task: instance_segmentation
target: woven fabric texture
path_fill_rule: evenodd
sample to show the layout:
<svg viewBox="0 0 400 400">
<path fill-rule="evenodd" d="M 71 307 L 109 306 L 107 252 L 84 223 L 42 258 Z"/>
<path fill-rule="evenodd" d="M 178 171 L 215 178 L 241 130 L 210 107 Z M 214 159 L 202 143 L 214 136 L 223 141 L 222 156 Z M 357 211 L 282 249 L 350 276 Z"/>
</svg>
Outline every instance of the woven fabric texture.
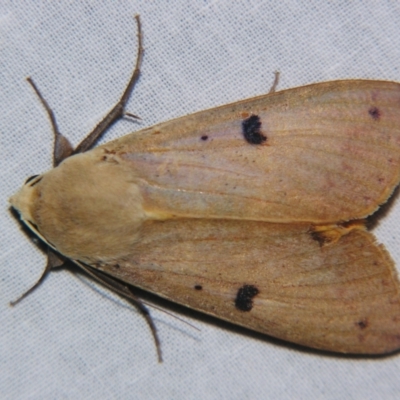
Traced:
<svg viewBox="0 0 400 400">
<path fill-rule="evenodd" d="M 22 230 L 9 208 L 8 199 L 29 176 L 43 172 L 51 167 L 52 132 L 46 114 L 25 78 L 31 75 L 56 114 L 60 130 L 76 145 L 114 103 L 123 89 L 134 64 L 137 45 L 134 15 L 140 14 L 143 25 L 145 53 L 140 80 L 128 105 L 128 111 L 141 116 L 140 122 L 122 121 L 109 130 L 103 141 L 182 115 L 266 93 L 272 84 L 274 71 L 281 71 L 279 90 L 321 81 L 349 78 L 400 80 L 400 7 L 397 2 L 331 1 L 185 1 L 21 1 L 1 0 L 0 5 L 0 171 L 1 175 L 0 250 L 0 391 L 3 399 L 218 399 L 270 398 L 275 399 L 395 399 L 400 393 L 400 358 L 396 356 L 377 359 L 332 356 L 306 351 L 188 312 L 171 309 L 195 326 L 198 330 L 159 310 L 151 310 L 162 342 L 165 363 L 158 365 L 153 341 L 145 321 L 130 305 L 81 274 L 74 275 L 64 270 L 51 273 L 40 288 L 13 309 L 7 305 L 35 281 L 44 266 L 45 256 Z M 374 232 L 400 266 L 400 204 L 397 198 Z"/>
</svg>

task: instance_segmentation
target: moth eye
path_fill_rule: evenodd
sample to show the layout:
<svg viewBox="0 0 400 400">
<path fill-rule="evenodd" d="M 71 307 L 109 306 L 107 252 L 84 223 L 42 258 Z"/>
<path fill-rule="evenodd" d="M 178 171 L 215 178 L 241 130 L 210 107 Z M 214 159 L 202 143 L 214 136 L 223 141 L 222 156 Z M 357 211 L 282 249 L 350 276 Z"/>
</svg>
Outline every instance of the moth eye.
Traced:
<svg viewBox="0 0 400 400">
<path fill-rule="evenodd" d="M 40 175 L 32 175 L 34 176 L 30 176 L 30 177 L 26 179 L 25 184 L 26 184 L 33 180 L 34 179 L 38 176 Z"/>
</svg>

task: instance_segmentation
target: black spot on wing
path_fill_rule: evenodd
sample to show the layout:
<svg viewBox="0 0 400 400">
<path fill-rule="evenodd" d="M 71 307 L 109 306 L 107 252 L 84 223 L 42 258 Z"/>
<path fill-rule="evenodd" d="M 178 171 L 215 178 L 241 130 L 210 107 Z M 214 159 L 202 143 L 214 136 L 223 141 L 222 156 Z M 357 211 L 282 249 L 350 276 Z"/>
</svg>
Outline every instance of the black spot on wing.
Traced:
<svg viewBox="0 0 400 400">
<path fill-rule="evenodd" d="M 199 291 L 202 290 L 202 286 L 200 285 L 196 285 L 195 284 L 194 289 Z"/>
<path fill-rule="evenodd" d="M 266 141 L 267 137 L 261 132 L 261 122 L 259 116 L 255 115 L 251 115 L 250 117 L 242 121 L 242 132 L 245 139 L 248 143 L 252 144 L 259 145 Z"/>
<path fill-rule="evenodd" d="M 313 231 L 309 233 L 312 239 L 318 242 L 321 247 L 326 244 L 329 243 L 329 239 L 324 235 L 324 232 Z"/>
<path fill-rule="evenodd" d="M 373 106 L 368 111 L 369 115 L 375 120 L 379 120 L 381 116 L 381 112 L 377 107 Z"/>
<path fill-rule="evenodd" d="M 208 135 L 203 135 L 202 137 L 201 135 L 201 140 L 205 141 L 208 140 Z"/>
<path fill-rule="evenodd" d="M 242 285 L 244 286 L 240 287 L 237 293 L 235 300 L 235 306 L 238 310 L 248 312 L 249 310 L 250 312 L 253 307 L 253 299 L 259 292 L 259 291 L 256 286 L 252 285 Z"/>
<path fill-rule="evenodd" d="M 366 319 L 364 319 L 359 321 L 355 324 L 361 329 L 363 329 L 367 328 L 368 324 L 368 320 Z"/>
</svg>

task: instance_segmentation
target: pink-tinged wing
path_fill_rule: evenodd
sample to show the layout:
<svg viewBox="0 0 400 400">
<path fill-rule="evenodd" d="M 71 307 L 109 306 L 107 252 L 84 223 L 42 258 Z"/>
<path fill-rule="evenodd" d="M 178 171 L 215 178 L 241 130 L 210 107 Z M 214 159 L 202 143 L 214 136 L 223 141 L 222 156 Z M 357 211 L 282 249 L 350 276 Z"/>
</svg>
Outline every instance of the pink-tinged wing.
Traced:
<svg viewBox="0 0 400 400">
<path fill-rule="evenodd" d="M 114 154 L 132 170 L 143 194 L 146 210 L 153 214 L 203 218 L 232 218 L 282 222 L 299 222 L 328 223 L 363 218 L 375 211 L 390 195 L 400 179 L 400 84 L 391 82 L 353 80 L 322 83 L 283 91 L 198 113 L 168 122 L 129 135 L 100 147 L 98 151 L 106 150 Z"/>
<path fill-rule="evenodd" d="M 157 294 L 172 301 L 254 330 L 302 345 L 336 352 L 374 354 L 387 353 L 400 348 L 400 305 L 399 284 L 392 260 L 383 247 L 375 243 L 375 239 L 370 233 L 355 229 L 335 243 L 321 247 L 305 225 L 287 225 L 247 221 L 187 220 L 150 221 L 144 225 L 140 242 L 133 248 L 130 257 L 108 265 L 94 265 L 98 268 L 126 282 Z"/>
</svg>

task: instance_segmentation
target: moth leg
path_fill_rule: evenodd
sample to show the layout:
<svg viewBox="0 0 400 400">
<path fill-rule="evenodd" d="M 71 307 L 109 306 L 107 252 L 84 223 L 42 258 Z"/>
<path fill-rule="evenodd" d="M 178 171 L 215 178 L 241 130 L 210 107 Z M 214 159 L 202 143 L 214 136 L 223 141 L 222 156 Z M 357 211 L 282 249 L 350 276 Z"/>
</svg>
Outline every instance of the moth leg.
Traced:
<svg viewBox="0 0 400 400">
<path fill-rule="evenodd" d="M 148 309 L 143 303 L 131 290 L 128 286 L 122 283 L 116 279 L 101 272 L 89 266 L 78 261 L 73 261 L 82 269 L 89 275 L 96 280 L 109 289 L 123 297 L 131 301 L 135 306 L 141 313 L 145 319 L 149 326 L 153 336 L 156 348 L 158 360 L 161 364 L 162 360 L 162 355 L 161 346 L 156 327 Z"/>
<path fill-rule="evenodd" d="M 30 84 L 34 90 L 36 94 L 40 100 L 47 113 L 51 123 L 54 135 L 54 139 L 53 160 L 53 168 L 60 164 L 63 160 L 71 155 L 73 151 L 73 148 L 68 139 L 59 132 L 58 126 L 55 117 L 54 113 L 50 107 L 33 81 L 31 77 L 28 77 L 27 80 Z"/>
<path fill-rule="evenodd" d="M 137 116 L 125 112 L 125 107 L 134 87 L 138 80 L 140 73 L 140 67 L 142 62 L 143 54 L 142 35 L 140 17 L 135 15 L 138 31 L 138 50 L 135 68 L 128 83 L 126 88 L 118 102 L 116 104 L 103 119 L 93 130 L 76 148 L 72 153 L 75 154 L 84 152 L 91 148 L 110 126 L 125 115 L 137 118 Z"/>
<path fill-rule="evenodd" d="M 63 259 L 56 253 L 50 248 L 47 248 L 47 262 L 45 268 L 42 273 L 42 274 L 39 278 L 35 284 L 19 297 L 15 300 L 8 303 L 12 306 L 17 304 L 31 293 L 42 283 L 44 279 L 50 271 L 51 269 L 59 267 L 64 264 L 65 260 Z"/>
<path fill-rule="evenodd" d="M 275 71 L 274 74 L 274 80 L 272 85 L 268 93 L 270 94 L 275 92 L 279 82 L 280 73 L 279 71 Z"/>
</svg>

